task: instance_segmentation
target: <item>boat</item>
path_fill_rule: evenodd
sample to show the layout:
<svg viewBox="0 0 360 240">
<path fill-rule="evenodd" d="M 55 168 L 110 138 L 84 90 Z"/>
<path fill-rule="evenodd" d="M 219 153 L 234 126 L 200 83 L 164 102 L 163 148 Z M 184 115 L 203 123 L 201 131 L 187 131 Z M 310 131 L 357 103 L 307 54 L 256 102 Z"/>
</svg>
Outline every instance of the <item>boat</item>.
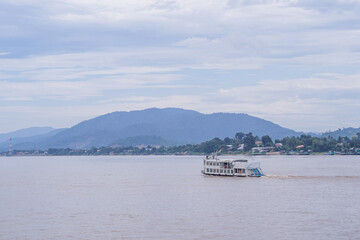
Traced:
<svg viewBox="0 0 360 240">
<path fill-rule="evenodd" d="M 248 160 L 242 159 L 224 159 L 220 160 L 215 156 L 207 156 L 203 161 L 203 169 L 201 172 L 205 175 L 222 176 L 245 177 L 260 177 L 265 175 L 260 167 L 260 162 L 248 163 Z"/>
</svg>

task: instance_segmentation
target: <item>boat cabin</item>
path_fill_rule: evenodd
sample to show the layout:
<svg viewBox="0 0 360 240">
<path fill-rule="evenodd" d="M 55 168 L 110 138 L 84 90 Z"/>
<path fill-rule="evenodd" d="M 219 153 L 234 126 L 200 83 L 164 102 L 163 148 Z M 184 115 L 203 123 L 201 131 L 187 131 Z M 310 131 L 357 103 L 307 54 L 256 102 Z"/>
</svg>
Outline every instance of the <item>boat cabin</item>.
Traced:
<svg viewBox="0 0 360 240">
<path fill-rule="evenodd" d="M 236 176 L 240 177 L 255 176 L 263 176 L 259 163 L 248 164 L 248 160 L 240 159 L 231 159 L 221 160 L 214 156 L 206 156 L 203 163 L 204 167 L 202 173 L 206 175 L 227 176 Z"/>
</svg>

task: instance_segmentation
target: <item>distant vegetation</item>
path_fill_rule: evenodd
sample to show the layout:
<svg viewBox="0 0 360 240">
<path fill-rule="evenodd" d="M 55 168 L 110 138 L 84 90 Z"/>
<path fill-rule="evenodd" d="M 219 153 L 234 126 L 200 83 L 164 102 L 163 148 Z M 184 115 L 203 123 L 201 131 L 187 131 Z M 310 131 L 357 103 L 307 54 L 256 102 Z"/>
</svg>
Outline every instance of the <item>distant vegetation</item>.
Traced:
<svg viewBox="0 0 360 240">
<path fill-rule="evenodd" d="M 240 131 L 250 131 L 259 136 L 268 134 L 275 138 L 282 138 L 286 136 L 299 136 L 300 134 L 292 130 L 280 126 L 271 122 L 245 114 L 223 113 L 203 114 L 195 111 L 173 108 L 158 109 L 153 108 L 137 111 L 123 112 L 114 112 L 81 122 L 73 127 L 54 132 L 50 132 L 36 136 L 26 137 L 13 133 L 4 135 L 3 142 L 0 141 L 0 151 L 6 151 L 9 147 L 9 138 L 13 138 L 13 145 L 14 149 L 31 149 L 46 150 L 50 148 L 55 148 L 88 149 L 92 147 L 96 147 L 116 145 L 125 146 L 152 145 L 160 145 L 169 146 L 185 144 L 197 144 L 206 141 L 215 137 L 224 138 Z"/>
<path fill-rule="evenodd" d="M 350 127 L 348 128 L 339 128 L 338 130 L 325 132 L 326 133 L 322 133 L 321 137 L 326 137 L 330 136 L 337 139 L 339 137 L 346 137 L 351 138 L 358 135 L 356 134 L 360 132 L 360 128 L 354 128 Z"/>
<path fill-rule="evenodd" d="M 313 137 L 309 135 L 302 135 L 298 137 L 286 137 L 280 140 L 273 141 L 270 136 L 266 135 L 261 137 L 255 136 L 251 133 L 247 133 L 237 132 L 233 138 L 227 137 L 223 139 L 217 138 L 198 144 L 191 144 L 167 147 L 165 146 L 132 146 L 124 147 L 120 146 L 96 147 L 86 150 L 80 149 L 76 150 L 68 148 L 51 148 L 46 151 L 14 151 L 13 155 L 29 155 L 33 154 L 38 155 L 124 155 L 154 155 L 177 154 L 181 155 L 190 154 L 209 154 L 213 153 L 222 154 L 306 154 L 325 152 L 331 154 L 360 154 L 360 133 L 357 133 L 353 138 L 345 137 L 332 138 L 332 136 L 324 137 Z"/>
<path fill-rule="evenodd" d="M 245 152 L 239 149 L 239 144 L 244 144 L 246 153 L 251 145 L 242 143 L 239 135 L 232 140 L 226 137 L 232 136 L 237 132 L 251 132 L 258 142 L 263 139 L 255 136 L 270 136 L 272 140 L 295 136 L 297 140 L 292 139 L 291 141 L 300 142 L 305 140 L 303 136 L 300 140 L 300 135 L 310 135 L 317 138 L 320 142 L 331 140 L 329 136 L 337 141 L 339 136 L 350 139 L 342 142 L 348 142 L 360 132 L 360 128 L 344 128 L 331 132 L 321 133 L 301 133 L 280 126 L 271 122 L 245 114 L 223 113 L 203 114 L 195 111 L 173 108 L 157 109 L 153 108 L 137 111 L 109 113 L 80 123 L 70 128 L 62 129 L 55 129 L 48 127 L 41 128 L 37 127 L 24 129 L 0 135 L 0 153 L 8 151 L 11 137 L 13 149 L 28 150 L 35 149 L 45 151 L 49 149 L 71 149 L 66 151 L 71 153 L 72 149 L 89 149 L 94 146 L 99 150 L 103 146 L 122 146 L 124 152 L 128 151 L 127 146 L 165 146 L 166 151 L 176 151 L 171 146 L 177 145 L 189 152 L 196 152 L 203 153 L 215 145 L 215 151 L 221 149 L 225 152 Z M 307 150 L 317 151 L 315 146 L 310 148 L 306 145 Z M 227 145 L 233 145 L 234 149 L 228 150 Z M 216 137 L 222 140 L 207 141 Z M 291 147 L 287 147 L 285 151 L 290 151 Z M 264 145 L 269 145 L 265 138 Z M 131 149 L 136 153 L 141 150 Z M 332 149 L 331 143 L 327 149 Z M 253 139 L 249 136 L 246 141 Z M 211 142 L 206 146 L 206 141 Z"/>
</svg>

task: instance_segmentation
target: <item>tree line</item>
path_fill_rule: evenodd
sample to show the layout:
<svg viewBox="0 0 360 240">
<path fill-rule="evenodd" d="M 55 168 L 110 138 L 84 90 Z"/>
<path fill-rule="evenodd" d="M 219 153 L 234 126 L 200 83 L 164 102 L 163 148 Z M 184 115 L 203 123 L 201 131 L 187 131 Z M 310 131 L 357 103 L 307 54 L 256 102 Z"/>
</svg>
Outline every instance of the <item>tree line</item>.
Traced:
<svg viewBox="0 0 360 240">
<path fill-rule="evenodd" d="M 273 140 L 270 136 L 266 135 L 261 137 L 255 136 L 251 133 L 247 133 L 237 132 L 233 138 L 227 137 L 223 139 L 217 138 L 198 144 L 190 144 L 175 146 L 148 146 L 144 147 L 126 146 L 122 146 L 94 147 L 88 150 L 59 149 L 52 148 L 47 151 L 46 155 L 146 155 L 187 154 L 210 154 L 214 153 L 221 154 L 229 154 L 254 153 L 254 150 L 264 150 L 270 152 L 280 152 L 285 154 L 290 152 L 301 153 L 337 152 L 342 153 L 360 153 L 360 132 L 351 138 L 347 137 L 339 137 L 336 139 L 330 136 L 326 137 L 314 137 L 310 135 L 303 135 L 296 137 L 286 137 L 282 139 Z"/>
<path fill-rule="evenodd" d="M 255 136 L 251 133 L 237 132 L 233 138 L 227 137 L 223 139 L 217 138 L 197 144 L 190 144 L 175 146 L 148 146 L 144 147 L 134 146 L 118 146 L 96 147 L 89 149 L 53 148 L 51 148 L 46 151 L 26 151 L 14 150 L 11 155 L 102 155 L 159 155 L 176 154 L 180 155 L 185 154 L 197 154 L 201 155 L 214 153 L 221 154 L 250 154 L 269 152 L 279 152 L 284 154 L 293 153 L 311 153 L 328 152 L 350 154 L 360 154 L 360 132 L 352 137 L 342 137 L 334 138 L 330 136 L 326 137 L 314 137 L 310 135 L 303 135 L 295 137 L 286 137 L 282 139 L 273 140 L 270 136 L 266 135 L 261 137 Z"/>
</svg>

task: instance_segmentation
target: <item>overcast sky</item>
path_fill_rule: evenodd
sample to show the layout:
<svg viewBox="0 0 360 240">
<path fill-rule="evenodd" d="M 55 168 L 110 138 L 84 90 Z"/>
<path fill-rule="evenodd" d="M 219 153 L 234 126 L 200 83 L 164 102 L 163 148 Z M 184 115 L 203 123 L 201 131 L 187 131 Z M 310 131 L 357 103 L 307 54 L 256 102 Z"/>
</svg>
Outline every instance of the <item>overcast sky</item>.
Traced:
<svg viewBox="0 0 360 240">
<path fill-rule="evenodd" d="M 0 0 L 0 133 L 8 132 L 22 128 L 33 126 L 69 127 L 83 120 L 114 111 L 136 110 L 154 107 L 176 107 L 195 110 L 203 113 L 224 112 L 244 113 L 265 119 L 295 130 L 320 132 L 345 127 L 360 127 L 360 0 L 303 1 L 289 0 L 104 0 Z"/>
</svg>

